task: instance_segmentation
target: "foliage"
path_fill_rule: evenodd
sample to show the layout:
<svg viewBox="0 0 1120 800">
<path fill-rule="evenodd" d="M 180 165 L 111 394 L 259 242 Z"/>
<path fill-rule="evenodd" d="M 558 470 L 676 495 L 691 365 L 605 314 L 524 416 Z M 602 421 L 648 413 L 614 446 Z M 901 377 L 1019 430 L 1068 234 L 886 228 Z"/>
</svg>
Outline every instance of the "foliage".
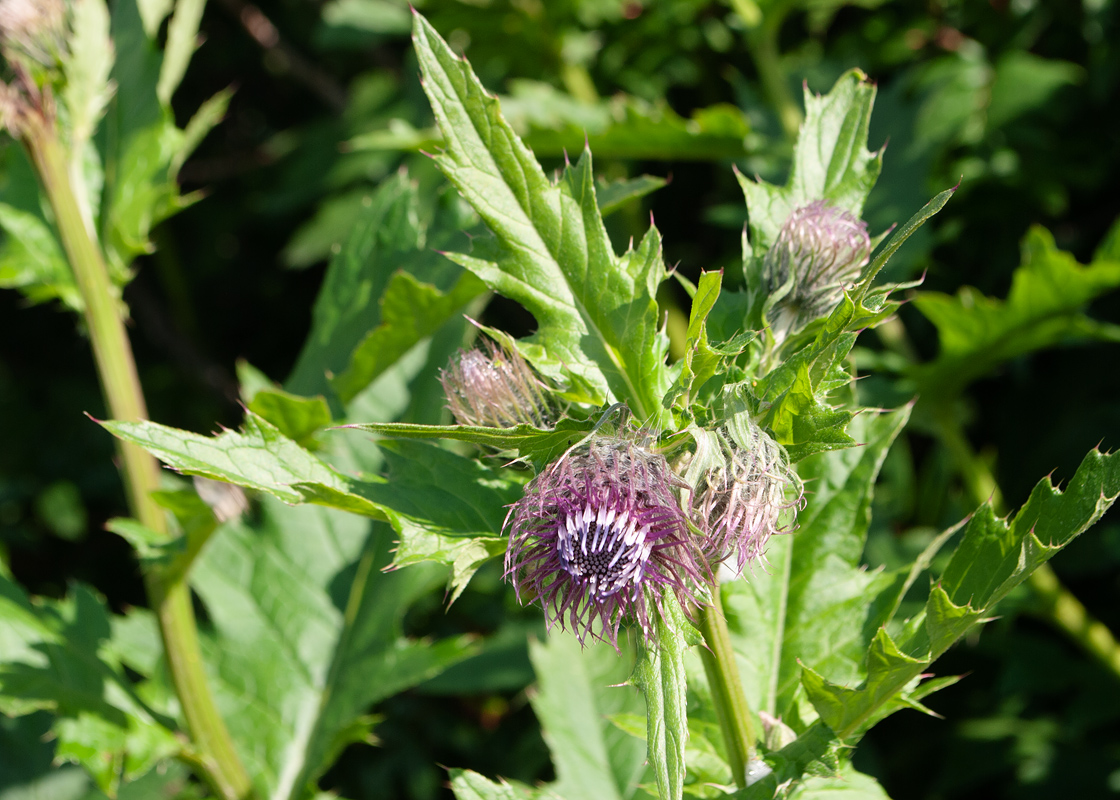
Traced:
<svg viewBox="0 0 1120 800">
<path fill-rule="evenodd" d="M 134 338 L 168 342 L 181 368 L 221 389 L 208 399 L 139 345 L 140 373 L 157 421 L 67 422 L 80 406 L 34 403 L 20 386 L 62 387 L 93 417 L 106 417 L 48 309 L 20 309 L 29 356 L 0 355 L 0 792 L 0 800 L 44 793 L 59 797 L 203 797 L 214 793 L 138 578 L 187 579 L 196 597 L 207 679 L 257 796 L 526 798 L 1050 796 L 1069 779 L 1079 797 L 1108 796 L 1116 671 L 1085 637 L 1027 677 L 1036 630 L 1017 621 L 1022 613 L 1065 624 L 1033 589 L 1036 572 L 1102 516 L 1120 492 L 1107 394 L 1120 240 L 1106 196 L 1116 159 L 1082 120 L 1116 86 L 1109 5 L 1086 7 L 1072 27 L 1051 5 L 917 10 L 901 4 L 702 2 L 416 3 L 424 17 L 391 0 L 337 0 L 316 8 L 262 8 L 246 23 L 267 51 L 236 95 L 221 89 L 244 64 L 234 17 L 199 1 L 74 0 L 57 71 L 35 76 L 52 86 L 68 168 L 92 237 L 135 319 Z M 539 610 L 519 607 L 501 579 L 507 510 L 549 462 L 599 435 L 630 437 L 664 454 L 689 487 L 755 428 L 778 443 L 793 469 L 782 519 L 795 531 L 770 539 L 763 562 L 697 590 L 695 606 L 662 597 L 649 634 L 632 625 L 615 648 L 542 629 Z M 766 283 L 766 256 L 791 210 L 820 198 L 868 219 L 875 247 L 857 282 L 827 314 L 783 338 L 768 325 L 784 296 Z M 0 280 L 30 302 L 83 307 L 54 214 L 22 149 L 7 145 L 0 155 Z M 529 360 L 560 418 L 543 427 L 448 425 L 438 371 L 481 332 Z M 171 522 L 171 539 L 123 517 L 103 429 L 154 454 L 177 473 L 245 487 L 250 502 L 231 517 L 171 472 L 157 498 Z M 1102 595 L 1120 562 L 1114 527 L 1106 523 L 1057 562 L 1105 623 L 1118 623 Z M 727 722 L 726 674 L 742 685 L 750 742 L 744 777 Z M 708 602 L 726 617 L 732 664 L 709 665 Z M 925 785 L 902 773 L 916 759 L 945 761 L 944 775 Z M 263 99 L 260 80 L 295 86 L 282 109 Z M 800 136 L 784 137 L 799 113 L 789 88 L 807 75 Z M 279 261 L 301 268 L 328 261 L 324 272 L 262 273 Z M 216 183 L 206 198 L 179 188 Z"/>
</svg>

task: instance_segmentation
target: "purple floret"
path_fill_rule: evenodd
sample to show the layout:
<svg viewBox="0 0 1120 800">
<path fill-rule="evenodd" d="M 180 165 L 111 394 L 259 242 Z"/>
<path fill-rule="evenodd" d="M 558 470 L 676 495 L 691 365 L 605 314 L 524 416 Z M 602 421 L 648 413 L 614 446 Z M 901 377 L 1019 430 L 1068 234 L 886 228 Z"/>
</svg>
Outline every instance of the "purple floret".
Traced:
<svg viewBox="0 0 1120 800">
<path fill-rule="evenodd" d="M 657 603 L 661 587 L 668 586 L 683 597 L 700 577 L 690 541 L 688 524 L 673 491 L 674 478 L 666 460 L 622 439 L 604 438 L 565 454 L 534 479 L 509 515 L 510 541 L 505 560 L 505 576 L 512 581 L 519 598 L 539 599 L 549 626 L 558 622 L 563 629 L 571 629 L 583 643 L 588 636 L 617 644 L 618 632 L 623 619 L 636 620 L 648 637 L 650 629 L 647 588 Z"/>
</svg>

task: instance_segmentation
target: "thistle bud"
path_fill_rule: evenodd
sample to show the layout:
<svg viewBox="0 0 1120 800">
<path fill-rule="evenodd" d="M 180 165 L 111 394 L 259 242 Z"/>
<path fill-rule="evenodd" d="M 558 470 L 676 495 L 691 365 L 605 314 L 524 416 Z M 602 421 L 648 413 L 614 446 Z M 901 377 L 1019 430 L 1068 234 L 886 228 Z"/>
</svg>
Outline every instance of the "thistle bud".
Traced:
<svg viewBox="0 0 1120 800">
<path fill-rule="evenodd" d="M 521 424 L 528 424 L 540 428 L 548 427 L 554 419 L 544 385 L 519 353 L 487 341 L 482 348 L 458 352 L 447 369 L 441 371 L 440 379 L 448 399 L 448 407 L 457 423 L 471 426 L 511 427 Z"/>
<path fill-rule="evenodd" d="M 57 54 L 63 46 L 63 40 L 66 10 L 63 0 L 0 0 L 0 42 L 6 50 L 10 49 L 24 54 L 44 65 L 53 65 Z"/>
<path fill-rule="evenodd" d="M 558 622 L 563 629 L 570 628 L 582 642 L 589 637 L 617 643 L 618 630 L 623 619 L 636 620 L 648 637 L 650 628 L 647 588 L 656 601 L 665 585 L 682 596 L 700 577 L 691 545 L 687 520 L 672 490 L 677 483 L 666 460 L 622 439 L 602 438 L 567 453 L 538 475 L 527 487 L 524 497 L 513 506 L 507 519 L 510 538 L 505 560 L 505 577 L 513 583 L 519 599 L 524 595 L 541 603 L 549 626 Z"/>
<path fill-rule="evenodd" d="M 857 281 L 863 267 L 868 263 L 871 246 L 865 223 L 854 215 L 820 200 L 794 210 L 783 225 L 774 244 L 765 255 L 764 270 L 771 296 L 778 294 L 777 303 L 770 312 L 769 319 L 776 337 L 780 340 L 834 309 L 847 289 Z"/>
<path fill-rule="evenodd" d="M 733 559 L 736 575 L 750 562 L 762 559 L 770 536 L 788 529 L 782 526 L 781 516 L 788 509 L 796 509 L 801 495 L 799 482 L 790 469 L 784 449 L 752 421 L 738 423 L 724 438 L 728 450 L 720 466 L 708 472 L 697 487 L 693 511 L 698 526 L 705 534 L 701 548 L 710 565 Z M 787 487 L 793 488 L 797 496 L 791 503 L 786 500 Z"/>
</svg>

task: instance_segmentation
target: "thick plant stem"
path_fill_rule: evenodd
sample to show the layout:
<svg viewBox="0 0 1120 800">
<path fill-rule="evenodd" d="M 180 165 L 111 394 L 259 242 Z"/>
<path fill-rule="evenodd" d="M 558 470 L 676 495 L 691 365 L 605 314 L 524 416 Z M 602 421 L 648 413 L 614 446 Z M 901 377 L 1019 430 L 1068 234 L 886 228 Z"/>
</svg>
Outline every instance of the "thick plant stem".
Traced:
<svg viewBox="0 0 1120 800">
<path fill-rule="evenodd" d="M 1034 593 L 1037 602 L 1030 611 L 1052 625 L 1107 668 L 1116 677 L 1120 678 L 1120 644 L 1108 627 L 1090 615 L 1086 608 L 1062 583 L 1048 563 L 1044 563 L 1028 576 L 1027 583 Z M 975 454 L 952 410 L 945 408 L 937 413 L 937 428 L 940 440 L 953 456 L 973 501 L 978 505 L 990 501 L 996 513 L 1006 513 L 999 486 L 988 464 Z"/>
<path fill-rule="evenodd" d="M 85 305 L 84 312 L 101 386 L 112 418 L 123 420 L 146 420 L 147 410 L 120 310 L 120 301 L 111 281 L 99 247 L 84 220 L 68 176 L 65 155 L 52 122 L 35 112 L 23 119 L 22 137 L 54 212 L 56 225 Z M 170 671 L 194 745 L 196 762 L 202 765 L 206 779 L 225 800 L 241 800 L 250 796 L 251 784 L 206 683 L 189 589 L 182 576 L 166 586 L 155 573 L 145 576 L 149 595 L 158 617 Z M 159 487 L 159 465 L 143 448 L 118 441 L 117 446 L 130 509 L 140 522 L 156 532 L 167 532 L 164 513 L 149 494 Z"/>
<path fill-rule="evenodd" d="M 722 608 L 721 594 L 718 585 L 712 588 L 713 605 L 700 608 L 701 630 L 707 646 L 700 649 L 705 670 L 726 747 L 728 761 L 737 787 L 742 789 L 747 787 L 747 770 L 754 753 L 756 739 L 751 717 Z"/>
</svg>

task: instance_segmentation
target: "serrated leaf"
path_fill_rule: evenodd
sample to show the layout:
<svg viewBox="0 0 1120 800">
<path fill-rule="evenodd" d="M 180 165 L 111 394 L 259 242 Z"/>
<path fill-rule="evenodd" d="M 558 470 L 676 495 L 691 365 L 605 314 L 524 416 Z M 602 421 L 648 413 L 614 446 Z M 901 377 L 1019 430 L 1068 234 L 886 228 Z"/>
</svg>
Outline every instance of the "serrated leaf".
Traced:
<svg viewBox="0 0 1120 800">
<path fill-rule="evenodd" d="M 565 372 L 592 388 L 598 401 L 624 400 L 641 421 L 657 426 L 666 420 L 659 401 L 669 385 L 665 361 L 668 340 L 659 330 L 655 290 L 665 276 L 659 234 L 652 227 L 636 250 L 615 256 L 597 206 L 589 152 L 585 152 L 576 166 L 569 166 L 555 184 L 548 180 L 534 157 L 501 116 L 497 99 L 486 93 L 466 62 L 458 58 L 420 15 L 415 16 L 414 39 L 428 97 L 447 141 L 436 163 L 491 228 L 495 239 L 475 248 L 486 257 L 460 255 L 448 256 L 483 279 L 492 289 L 524 305 L 537 319 L 538 331 L 529 341 L 547 350 L 549 363 L 536 365 L 553 376 Z"/>
<path fill-rule="evenodd" d="M 346 402 L 371 383 L 392 361 L 379 355 L 376 348 L 390 344 L 394 361 L 410 347 L 440 326 L 418 314 L 411 319 L 404 314 L 408 303 L 418 299 L 426 312 L 439 315 L 441 324 L 482 288 L 464 276 L 463 270 L 430 250 L 432 246 L 447 246 L 466 223 L 454 205 L 444 201 L 433 211 L 424 207 L 432 201 L 403 173 L 397 173 L 359 203 L 359 215 L 344 242 L 332 258 L 313 309 L 311 330 L 285 387 L 292 392 L 305 395 L 324 394 L 332 399 L 338 391 Z M 407 328 L 399 333 L 392 328 L 407 320 Z M 434 218 L 429 225 L 423 221 L 429 212 Z"/>
<path fill-rule="evenodd" d="M 687 682 L 684 663 L 685 654 L 690 646 L 702 644 L 701 635 L 685 616 L 676 597 L 667 589 L 662 595 L 657 621 L 656 642 L 644 644 L 630 681 L 642 690 L 646 703 L 646 733 L 647 757 L 653 771 L 662 800 L 678 800 L 682 797 L 686 768 L 685 750 L 689 737 L 687 713 Z"/>
<path fill-rule="evenodd" d="M 1096 521 L 1120 494 L 1120 457 L 1092 451 L 1087 455 L 1064 493 L 1054 488 L 1047 478 L 1038 484 L 1027 501 L 1010 522 L 996 518 L 988 503 L 973 516 L 939 582 L 932 591 L 923 615 L 905 627 L 905 639 L 898 644 L 881 628 L 868 651 L 865 681 L 857 689 L 840 686 L 806 669 L 803 683 L 818 712 L 842 740 L 855 740 L 872 724 L 901 707 L 912 707 L 924 695 L 917 681 L 931 663 L 972 626 L 991 615 L 994 605 L 1038 567 Z"/>
<path fill-rule="evenodd" d="M 621 658 L 609 644 L 597 643 L 583 648 L 571 634 L 553 632 L 545 643 L 530 641 L 530 656 L 538 678 L 539 691 L 530 699 L 556 766 L 557 781 L 548 788 L 562 797 L 624 800 L 633 796 L 645 772 L 646 745 L 615 727 L 609 719 L 619 713 L 641 713 L 643 704 L 639 692 L 625 684 L 631 657 Z M 633 652 L 624 640 L 620 645 L 628 656 Z"/>
<path fill-rule="evenodd" d="M 769 565 L 721 587 L 724 607 L 749 706 L 783 719 L 796 718 L 802 664 L 820 671 L 838 681 L 857 681 L 867 646 L 881 621 L 870 618 L 872 598 L 890 583 L 889 576 L 871 574 L 859 566 L 869 522 L 874 481 L 891 444 L 908 419 L 909 407 L 895 411 L 874 416 L 862 415 L 853 423 L 853 430 L 863 447 L 817 455 L 800 463 L 799 472 L 809 489 L 796 533 L 771 538 L 766 557 Z"/>
<path fill-rule="evenodd" d="M 449 769 L 451 780 L 451 788 L 458 800 L 531 800 L 557 798 L 547 787 L 532 788 L 516 782 L 510 782 L 503 779 L 496 783 L 477 773 L 469 770 Z"/>
<path fill-rule="evenodd" d="M 210 438 L 148 422 L 135 423 L 112 421 L 101 423 L 118 437 L 143 446 L 175 470 L 264 491 L 289 504 L 313 503 L 390 522 L 400 538 L 397 565 L 433 559 L 454 566 L 452 590 L 457 593 L 484 560 L 497 552 L 507 506 L 519 498 L 521 477 L 497 472 L 475 461 L 429 445 L 409 441 L 383 442 L 381 447 L 390 477 L 373 477 L 363 480 L 347 477 L 286 437 L 272 424 L 248 411 L 242 432 L 228 431 Z"/>
<path fill-rule="evenodd" d="M 1120 327 L 1095 321 L 1083 314 L 1083 307 L 1096 297 L 1120 285 L 1120 260 L 1099 259 L 1085 267 L 1078 264 L 1072 255 L 1056 248 L 1052 235 L 1041 227 L 1032 228 L 1023 242 L 1021 266 L 1013 273 L 1011 290 L 1006 300 L 985 297 L 972 287 L 964 287 L 954 296 L 931 292 L 919 292 L 913 305 L 937 327 L 941 349 L 935 361 L 915 367 L 911 372 L 923 397 L 954 396 L 972 381 L 1006 360 L 1046 347 L 1090 339 L 1120 341 Z"/>
<path fill-rule="evenodd" d="M 327 509 L 311 507 L 289 508 L 272 499 L 264 499 L 260 523 L 227 525 L 210 543 L 192 571 L 191 582 L 207 606 L 215 633 L 203 645 L 216 675 L 214 690 L 260 796 L 278 800 L 303 798 L 345 745 L 368 738 L 372 719 L 365 715 L 371 704 L 428 679 L 474 651 L 469 636 L 432 641 L 407 639 L 400 630 L 404 613 L 415 598 L 442 583 L 443 571 L 432 566 L 385 572 L 392 559 L 389 527 Z"/>
<path fill-rule="evenodd" d="M 110 634 L 109 614 L 100 600 L 80 584 L 64 600 L 32 603 L 15 583 L 0 574 L 0 713 L 18 716 L 45 708 L 55 715 L 53 730 L 58 742 L 57 758 L 83 764 L 105 792 L 115 793 L 121 779 L 130 780 L 143 774 L 155 763 L 178 752 L 181 747 L 169 719 L 162 718 L 139 699 L 106 644 Z"/>
</svg>

